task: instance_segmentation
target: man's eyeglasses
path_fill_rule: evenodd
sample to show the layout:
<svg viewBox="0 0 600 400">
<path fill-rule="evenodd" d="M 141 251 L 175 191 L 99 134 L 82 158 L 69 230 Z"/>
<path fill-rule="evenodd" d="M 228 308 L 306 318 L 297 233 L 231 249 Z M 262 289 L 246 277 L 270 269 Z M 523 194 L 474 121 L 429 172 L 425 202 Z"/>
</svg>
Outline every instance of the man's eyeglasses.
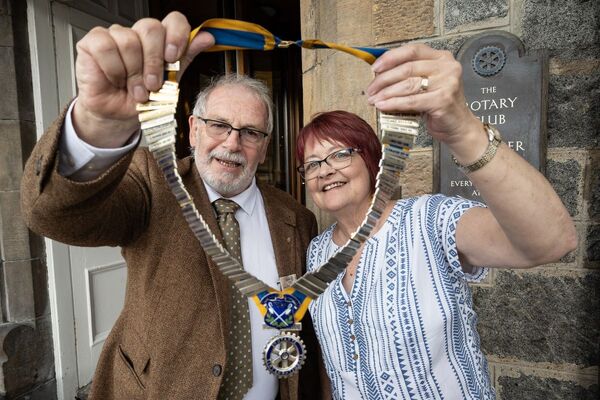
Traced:
<svg viewBox="0 0 600 400">
<path fill-rule="evenodd" d="M 238 131 L 242 145 L 255 146 L 259 145 L 265 138 L 269 136 L 267 133 L 254 129 L 248 128 L 235 128 L 227 122 L 203 118 L 199 116 L 195 116 L 206 124 L 206 131 L 207 135 L 215 139 L 225 139 L 233 130 Z"/>
<path fill-rule="evenodd" d="M 353 153 L 357 153 L 361 150 L 352 148 L 341 149 L 328 155 L 323 160 L 315 160 L 307 162 L 296 168 L 304 180 L 310 180 L 316 178 L 323 162 L 327 163 L 332 168 L 336 170 L 340 170 L 347 167 L 351 164 Z"/>
</svg>

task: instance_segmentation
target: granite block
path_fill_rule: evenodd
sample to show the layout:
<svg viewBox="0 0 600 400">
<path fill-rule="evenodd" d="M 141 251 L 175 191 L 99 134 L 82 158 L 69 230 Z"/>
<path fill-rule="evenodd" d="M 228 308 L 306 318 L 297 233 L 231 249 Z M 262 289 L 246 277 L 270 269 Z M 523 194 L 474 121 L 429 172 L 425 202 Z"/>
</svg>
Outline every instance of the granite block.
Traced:
<svg viewBox="0 0 600 400">
<path fill-rule="evenodd" d="M 587 387 L 579 385 L 577 382 L 560 380 L 553 378 L 543 378 L 534 376 L 522 375 L 518 377 L 502 376 L 498 377 L 498 385 L 502 400 L 564 400 L 568 399 L 587 400 L 597 400 L 600 396 L 600 390 L 597 384 Z"/>
<path fill-rule="evenodd" d="M 559 55 L 564 52 L 560 49 L 570 49 L 573 54 L 584 55 L 588 57 L 598 52 L 600 40 L 600 2 L 593 0 L 563 0 L 559 1 L 537 0 L 523 0 L 522 38 L 527 48 L 540 49 L 548 49 L 551 55 Z"/>
<path fill-rule="evenodd" d="M 466 25 L 486 20 L 492 18 L 499 18 L 508 16 L 509 7 L 508 0 L 445 0 L 444 26 L 446 30 L 450 31 L 454 30 L 462 25 Z"/>
<path fill-rule="evenodd" d="M 548 117 L 548 147 L 564 147 L 597 148 L 600 144 L 600 93 L 600 70 L 591 75 L 556 75 L 550 76 L 549 84 Z"/>
<path fill-rule="evenodd" d="M 392 0 L 373 0 L 373 28 L 375 43 L 378 44 L 405 41 L 412 39 L 432 36 L 435 31 L 435 2 L 432 0 L 406 0 L 402 1 Z"/>
<path fill-rule="evenodd" d="M 600 301 L 597 288 L 600 287 L 600 271 L 590 271 L 554 276 L 531 272 L 518 274 L 510 270 L 497 270 L 494 286 L 489 288 L 481 287 L 474 287 L 474 302 L 479 318 L 478 328 L 481 338 L 482 348 L 486 354 L 532 362 L 563 363 L 577 364 L 584 367 L 597 365 L 600 361 L 600 329 L 597 318 L 600 312 Z"/>
<path fill-rule="evenodd" d="M 579 184 L 583 178 L 581 165 L 575 160 L 569 160 L 562 162 L 551 160 L 547 160 L 546 167 L 546 176 L 559 196 L 572 217 L 578 216 L 578 203 L 580 196 Z"/>
</svg>

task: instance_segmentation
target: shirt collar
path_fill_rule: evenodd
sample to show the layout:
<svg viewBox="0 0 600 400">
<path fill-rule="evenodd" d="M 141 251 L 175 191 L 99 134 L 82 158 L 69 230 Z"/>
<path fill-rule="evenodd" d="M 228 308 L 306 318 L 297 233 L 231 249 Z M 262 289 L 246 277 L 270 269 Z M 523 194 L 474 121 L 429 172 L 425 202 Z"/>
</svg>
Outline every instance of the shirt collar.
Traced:
<svg viewBox="0 0 600 400">
<path fill-rule="evenodd" d="M 259 191 L 256 182 L 256 178 L 254 177 L 249 187 L 245 190 L 237 195 L 230 197 L 225 197 L 220 194 L 204 181 L 203 182 L 208 195 L 209 200 L 211 204 L 215 201 L 221 198 L 226 198 L 235 201 L 239 205 L 241 209 L 249 215 L 252 215 L 256 201 Z"/>
</svg>

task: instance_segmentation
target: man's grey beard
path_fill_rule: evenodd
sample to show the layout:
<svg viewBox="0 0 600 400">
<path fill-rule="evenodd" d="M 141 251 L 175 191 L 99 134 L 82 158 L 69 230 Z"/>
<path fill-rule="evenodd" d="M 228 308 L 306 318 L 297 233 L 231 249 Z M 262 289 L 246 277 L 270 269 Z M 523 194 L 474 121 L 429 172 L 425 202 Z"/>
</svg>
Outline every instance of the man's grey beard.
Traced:
<svg viewBox="0 0 600 400">
<path fill-rule="evenodd" d="M 242 192 L 249 187 L 256 172 L 257 165 L 253 166 L 248 165 L 247 161 L 241 154 L 215 150 L 211 151 L 208 155 L 204 156 L 197 154 L 196 149 L 192 148 L 191 152 L 195 160 L 196 167 L 202 179 L 218 193 L 226 197 L 232 197 Z M 224 160 L 239 163 L 242 167 L 242 173 L 238 175 L 230 173 L 216 173 L 210 169 L 210 163 L 214 157 Z"/>
</svg>

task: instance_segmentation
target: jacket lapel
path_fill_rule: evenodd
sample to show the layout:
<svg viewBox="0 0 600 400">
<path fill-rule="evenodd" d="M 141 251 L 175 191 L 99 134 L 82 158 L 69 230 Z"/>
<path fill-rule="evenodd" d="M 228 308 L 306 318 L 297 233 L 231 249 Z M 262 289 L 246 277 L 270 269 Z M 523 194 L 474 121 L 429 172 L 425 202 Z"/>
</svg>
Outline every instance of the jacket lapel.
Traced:
<svg viewBox="0 0 600 400">
<path fill-rule="evenodd" d="M 279 278 L 294 274 L 299 278 L 302 272 L 302 267 L 298 261 L 302 259 L 296 253 L 296 237 L 295 233 L 296 225 L 296 213 L 276 198 L 271 187 L 266 185 L 258 184 L 263 198 L 268 223 L 277 265 Z"/>
<path fill-rule="evenodd" d="M 221 244 L 223 240 L 216 218 L 213 207 L 209 200 L 208 195 L 196 167 L 192 161 L 190 168 L 193 170 L 187 176 L 191 178 L 184 183 L 194 201 L 195 206 L 204 220 L 207 224 L 214 235 Z M 210 257 L 204 253 L 210 272 L 213 284 L 216 292 L 217 310 L 219 313 L 223 338 L 227 338 L 229 330 L 230 288 L 231 283 L 226 277 L 222 275 L 217 266 Z"/>
</svg>

